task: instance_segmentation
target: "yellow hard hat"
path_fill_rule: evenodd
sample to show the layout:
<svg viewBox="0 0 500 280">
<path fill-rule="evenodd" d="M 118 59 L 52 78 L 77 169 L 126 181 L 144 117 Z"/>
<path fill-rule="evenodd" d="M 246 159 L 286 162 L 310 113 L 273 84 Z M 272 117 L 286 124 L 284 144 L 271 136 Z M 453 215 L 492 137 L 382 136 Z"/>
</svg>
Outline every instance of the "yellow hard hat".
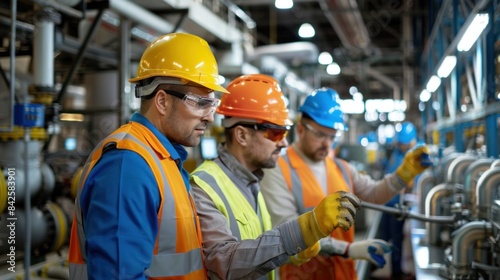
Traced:
<svg viewBox="0 0 500 280">
<path fill-rule="evenodd" d="M 215 91 L 223 92 L 227 92 L 218 82 L 218 67 L 214 56 L 207 42 L 203 39 L 195 35 L 183 33 L 171 33 L 158 38 L 147 47 L 141 58 L 136 77 L 129 80 L 132 83 L 137 83 L 142 80 L 153 77 L 171 77 L 180 79 L 183 84 L 191 82 Z"/>
</svg>

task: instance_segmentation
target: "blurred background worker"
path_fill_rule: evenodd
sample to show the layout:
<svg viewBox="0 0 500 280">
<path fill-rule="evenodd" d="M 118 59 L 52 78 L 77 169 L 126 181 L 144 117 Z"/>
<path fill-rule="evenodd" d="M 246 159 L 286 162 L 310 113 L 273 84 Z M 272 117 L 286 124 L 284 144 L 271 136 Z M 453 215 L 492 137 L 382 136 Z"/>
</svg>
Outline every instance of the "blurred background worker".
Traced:
<svg viewBox="0 0 500 280">
<path fill-rule="evenodd" d="M 403 231 L 405 220 L 390 214 L 384 212 L 382 215 L 379 230 L 380 238 L 390 242 L 395 248 L 391 254 L 391 279 L 399 279 L 404 276 L 402 271 Z M 395 145 L 394 149 L 390 155 L 384 170 L 384 174 L 390 174 L 396 171 L 403 161 L 407 152 L 417 144 L 417 131 L 414 125 L 410 122 L 405 122 L 396 126 L 396 130 Z M 398 194 L 385 205 L 387 206 L 396 207 L 403 201 L 401 197 L 407 189 L 406 189 L 401 191 L 403 193 Z M 411 189 L 414 184 L 414 180 L 408 183 L 408 184 Z"/>
<path fill-rule="evenodd" d="M 288 116 L 288 111 L 283 94 L 276 80 L 266 75 L 256 74 L 241 76 L 232 81 L 227 87 L 229 93 L 222 96 L 217 112 L 225 116 L 222 122 L 224 128 L 225 142 L 219 144 L 217 159 L 204 161 L 192 174 L 191 180 L 193 196 L 199 216 L 203 238 L 203 249 L 209 277 L 216 279 L 274 279 L 273 270 L 290 260 L 296 263 L 304 262 L 319 252 L 319 239 L 328 235 L 337 227 L 347 230 L 352 225 L 355 208 L 359 206 L 359 201 L 354 195 L 344 192 L 336 192 L 322 200 L 315 209 L 273 228 L 265 202 L 260 192 L 259 184 L 263 175 L 263 168 L 274 168 L 281 149 L 288 146 L 286 135 L 292 123 Z"/>
<path fill-rule="evenodd" d="M 278 225 L 296 217 L 314 207 L 326 196 L 339 190 L 353 192 L 362 200 L 380 204 L 385 203 L 401 190 L 407 187 L 414 177 L 425 169 L 420 163 L 420 155 L 428 150 L 424 146 L 409 152 L 402 163 L 394 173 L 386 175 L 382 180 L 376 181 L 368 176 L 357 171 L 355 167 L 342 160 L 328 157 L 332 145 L 347 128 L 344 122 L 337 92 L 329 88 L 320 88 L 308 95 L 300 108 L 301 115 L 295 129 L 297 138 L 279 159 L 277 167 L 273 169 L 266 169 L 261 186 L 274 225 Z M 354 228 L 347 231 L 336 230 L 329 236 L 321 240 L 321 254 L 299 266 L 286 265 L 280 268 L 280 279 L 357 279 L 353 259 L 365 259 L 380 267 L 385 265 L 384 253 L 390 252 L 391 248 L 387 242 L 379 239 L 354 241 Z"/>
<path fill-rule="evenodd" d="M 69 258 L 71 279 L 145 279 L 150 276 L 159 279 L 203 279 L 207 277 L 203 262 L 199 226 L 195 221 L 196 214 L 189 191 L 189 174 L 182 166 L 188 155 L 184 147 L 198 145 L 207 125 L 213 121 L 215 108 L 221 100 L 214 98 L 214 91 L 227 92 L 218 82 L 218 69 L 216 61 L 206 41 L 194 35 L 175 33 L 160 37 L 149 45 L 143 53 L 136 77 L 129 81 L 136 84 L 136 97 L 141 98 L 140 112 L 133 115 L 129 123 L 121 126 L 99 144 L 88 158 L 79 185 L 74 219 L 72 227 Z"/>
</svg>

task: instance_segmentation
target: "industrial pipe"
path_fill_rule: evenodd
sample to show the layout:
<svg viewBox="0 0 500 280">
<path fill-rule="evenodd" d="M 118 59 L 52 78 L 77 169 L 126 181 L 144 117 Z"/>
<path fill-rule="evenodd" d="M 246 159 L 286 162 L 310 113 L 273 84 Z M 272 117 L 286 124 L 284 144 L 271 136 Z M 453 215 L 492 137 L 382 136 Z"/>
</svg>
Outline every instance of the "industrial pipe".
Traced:
<svg viewBox="0 0 500 280">
<path fill-rule="evenodd" d="M 484 172 L 479 178 L 476 190 L 476 203 L 477 217 L 480 219 L 488 219 L 489 214 L 493 197 L 493 192 L 494 188 L 498 188 L 500 184 L 500 167 L 495 167 Z"/>
<path fill-rule="evenodd" d="M 454 216 L 426 216 L 422 214 L 409 211 L 407 208 L 398 208 L 385 206 L 363 201 L 361 205 L 363 207 L 383 212 L 404 218 L 407 218 L 434 223 L 452 224 L 456 221 Z"/>
<path fill-rule="evenodd" d="M 443 214 L 442 207 L 442 200 L 452 194 L 452 187 L 448 184 L 444 183 L 436 186 L 430 190 L 426 197 L 425 204 L 425 216 L 428 217 Z M 440 240 L 440 229 L 442 228 L 434 223 L 427 222 L 426 227 L 428 235 L 427 234 L 428 243 L 432 245 L 438 245 Z"/>
<path fill-rule="evenodd" d="M 471 269 L 470 265 L 472 261 L 470 258 L 469 249 L 476 241 L 484 239 L 488 237 L 492 234 L 492 227 L 491 223 L 484 221 L 474 221 L 466 224 L 453 233 L 452 250 L 452 257 L 450 269 L 453 277 L 450 279 L 469 279 L 461 276 L 468 276 Z"/>
<path fill-rule="evenodd" d="M 464 172 L 467 167 L 473 162 L 478 159 L 477 158 L 477 157 L 470 155 L 465 154 L 457 157 L 450 164 L 447 173 L 446 182 L 451 183 L 460 183 L 460 184 L 464 182 Z"/>
<path fill-rule="evenodd" d="M 425 197 L 428 193 L 434 186 L 436 179 L 431 169 L 428 169 L 422 173 L 417 182 L 416 190 L 417 190 L 418 212 L 422 214 L 425 214 Z"/>
<path fill-rule="evenodd" d="M 487 170 L 489 169 L 494 159 L 490 158 L 482 158 L 484 159 L 479 159 L 469 165 L 465 172 L 464 190 L 465 199 L 464 203 L 464 207 L 469 208 L 474 215 L 476 212 L 475 206 L 476 198 L 476 190 L 478 178 Z"/>
</svg>

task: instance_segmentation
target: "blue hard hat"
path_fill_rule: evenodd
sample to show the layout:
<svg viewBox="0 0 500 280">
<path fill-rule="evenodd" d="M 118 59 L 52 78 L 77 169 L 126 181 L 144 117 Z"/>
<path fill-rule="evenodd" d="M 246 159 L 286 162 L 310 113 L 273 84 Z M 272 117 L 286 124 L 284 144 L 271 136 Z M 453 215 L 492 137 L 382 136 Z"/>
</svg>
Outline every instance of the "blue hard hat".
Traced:
<svg viewBox="0 0 500 280">
<path fill-rule="evenodd" d="M 397 143 L 404 144 L 409 144 L 417 139 L 417 132 L 415 126 L 410 122 L 405 122 L 401 124 L 401 129 L 397 131 L 396 137 Z"/>
<path fill-rule="evenodd" d="M 340 107 L 339 101 L 340 99 L 338 94 L 334 89 L 324 87 L 316 90 L 307 96 L 299 111 L 308 115 L 317 123 L 322 126 L 343 131 L 347 131 L 348 129 L 344 122 L 344 115 Z"/>
</svg>

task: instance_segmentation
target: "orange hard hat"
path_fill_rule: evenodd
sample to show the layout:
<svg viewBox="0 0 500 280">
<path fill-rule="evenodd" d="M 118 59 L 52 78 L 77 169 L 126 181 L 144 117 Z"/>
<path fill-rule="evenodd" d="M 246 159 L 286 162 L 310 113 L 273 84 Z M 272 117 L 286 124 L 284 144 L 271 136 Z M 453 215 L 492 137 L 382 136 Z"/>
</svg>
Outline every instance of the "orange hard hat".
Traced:
<svg viewBox="0 0 500 280">
<path fill-rule="evenodd" d="M 216 112 L 227 117 L 233 117 L 249 119 L 254 119 L 259 121 L 266 122 L 282 126 L 289 126 L 294 123 L 288 118 L 288 111 L 285 98 L 277 81 L 273 78 L 269 76 L 261 74 L 250 74 L 241 76 L 231 81 L 227 88 L 229 92 L 222 95 L 220 104 Z"/>
<path fill-rule="evenodd" d="M 207 42 L 203 39 L 195 35 L 183 33 L 171 33 L 158 38 L 147 47 L 141 58 L 137 72 L 137 76 L 128 81 L 132 83 L 137 83 L 142 80 L 154 77 L 171 77 L 180 79 L 183 84 L 191 82 L 215 91 L 228 92 L 218 83 L 218 66 L 214 56 Z"/>
</svg>

